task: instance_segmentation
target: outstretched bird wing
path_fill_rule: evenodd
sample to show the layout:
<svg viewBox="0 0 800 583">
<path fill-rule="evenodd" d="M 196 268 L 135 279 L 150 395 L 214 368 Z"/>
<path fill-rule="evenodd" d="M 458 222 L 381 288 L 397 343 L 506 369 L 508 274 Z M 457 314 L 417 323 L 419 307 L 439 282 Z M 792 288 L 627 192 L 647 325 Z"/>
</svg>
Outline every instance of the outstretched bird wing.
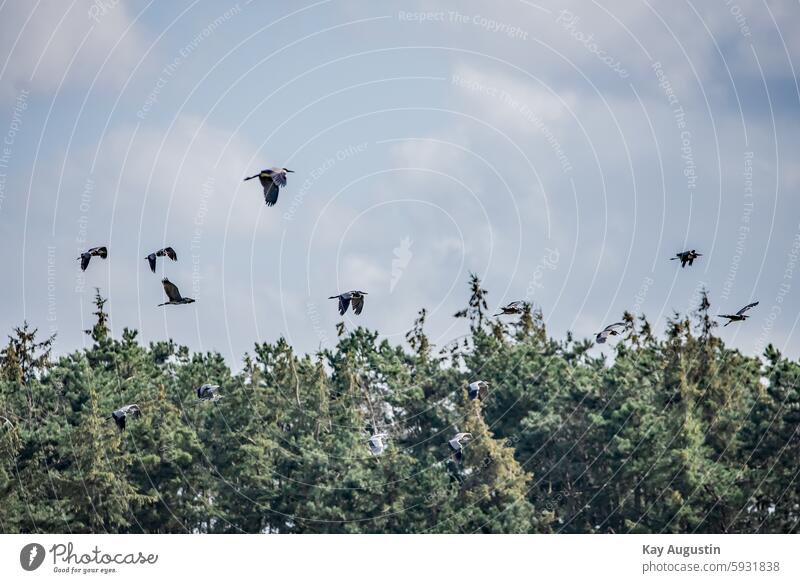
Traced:
<svg viewBox="0 0 800 583">
<path fill-rule="evenodd" d="M 172 283 L 165 277 L 162 281 L 163 288 L 170 301 L 181 301 L 182 297 L 176 285 Z"/>
<path fill-rule="evenodd" d="M 98 256 L 106 260 L 108 254 L 107 247 L 103 246 L 99 247 L 92 248 L 87 252 L 94 256 Z"/>
<path fill-rule="evenodd" d="M 758 305 L 760 303 L 757 301 L 747 305 L 740 309 L 737 313 L 737 315 L 741 315 L 745 312 L 749 310 L 749 309 Z"/>
<path fill-rule="evenodd" d="M 349 306 L 350 302 L 350 294 L 341 294 L 337 296 L 330 296 L 329 299 L 338 299 L 338 306 L 339 314 L 342 315 L 344 314 Z"/>
<path fill-rule="evenodd" d="M 267 206 L 272 206 L 278 201 L 279 186 L 275 181 L 276 175 L 270 175 L 262 173 L 259 177 L 261 183 L 263 187 L 265 202 Z M 285 182 L 285 176 L 284 178 L 284 184 Z"/>
<path fill-rule="evenodd" d="M 356 315 L 360 315 L 364 305 L 364 297 L 362 296 L 352 297 L 353 310 Z"/>
<path fill-rule="evenodd" d="M 113 412 L 112 416 L 119 430 L 122 431 L 125 429 L 126 421 L 126 416 L 124 412 L 120 410 Z"/>
<path fill-rule="evenodd" d="M 274 182 L 275 182 L 281 187 L 285 186 L 287 182 L 286 173 L 282 170 L 273 171 L 272 177 Z"/>
<path fill-rule="evenodd" d="M 600 344 L 605 343 L 609 335 L 618 335 L 616 328 L 621 327 L 627 327 L 627 322 L 617 322 L 607 326 L 600 332 L 596 336 L 596 343 Z"/>
<path fill-rule="evenodd" d="M 628 323 L 624 322 L 617 322 L 607 326 L 604 330 L 604 332 L 610 332 L 615 331 L 616 328 L 621 327 L 626 327 Z"/>
<path fill-rule="evenodd" d="M 150 269 L 154 274 L 156 271 L 156 254 L 150 253 L 146 258 L 149 264 Z"/>
<path fill-rule="evenodd" d="M 79 259 L 80 259 L 81 263 L 81 270 L 84 271 L 86 270 L 89 264 L 91 259 L 91 254 L 87 252 L 86 253 L 82 253 Z"/>
<path fill-rule="evenodd" d="M 177 255 L 172 247 L 165 247 L 157 252 L 157 256 L 165 256 L 169 257 L 173 261 L 177 261 Z"/>
<path fill-rule="evenodd" d="M 129 404 L 122 408 L 126 414 L 132 415 L 135 418 L 141 416 L 141 410 L 137 404 Z"/>
</svg>

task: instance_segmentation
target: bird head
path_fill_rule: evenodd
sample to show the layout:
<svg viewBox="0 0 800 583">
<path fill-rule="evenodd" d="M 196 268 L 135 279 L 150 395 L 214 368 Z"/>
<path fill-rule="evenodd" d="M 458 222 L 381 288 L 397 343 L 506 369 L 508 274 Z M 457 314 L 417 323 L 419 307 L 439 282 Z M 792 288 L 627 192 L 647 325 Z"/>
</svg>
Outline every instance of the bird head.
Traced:
<svg viewBox="0 0 800 583">
<path fill-rule="evenodd" d="M 286 168 L 282 168 L 285 173 L 294 173 L 294 171 Z"/>
</svg>

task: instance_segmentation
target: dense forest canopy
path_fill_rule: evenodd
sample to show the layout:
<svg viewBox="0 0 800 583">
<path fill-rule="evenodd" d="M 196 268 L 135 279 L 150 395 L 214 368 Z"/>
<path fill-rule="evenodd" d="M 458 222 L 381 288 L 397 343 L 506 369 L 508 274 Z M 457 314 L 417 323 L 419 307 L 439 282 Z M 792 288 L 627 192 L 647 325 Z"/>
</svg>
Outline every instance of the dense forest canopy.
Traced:
<svg viewBox="0 0 800 583">
<path fill-rule="evenodd" d="M 599 355 L 590 340 L 548 338 L 541 313 L 527 306 L 522 316 L 495 320 L 486 312 L 486 292 L 474 276 L 468 306 L 455 316 L 468 319 L 471 334 L 445 347 L 433 347 L 426 336 L 424 309 L 407 335 L 407 346 L 392 346 L 367 329 L 341 330 L 335 349 L 299 356 L 284 340 L 256 345 L 235 375 L 219 353 L 193 354 L 169 340 L 141 346 L 133 329 L 111 337 L 105 302 L 98 292 L 91 347 L 52 359 L 52 339 L 41 339 L 26 325 L 14 330 L 2 355 L 0 389 L 0 531 L 5 532 L 91 532 L 452 533 L 797 532 L 800 515 L 800 434 L 800 363 L 786 359 L 770 345 L 761 357 L 742 355 L 716 337 L 705 292 L 696 313 L 671 317 L 664 339 L 655 336 L 645 318 L 624 314 L 631 332 Z M 119 432 L 110 412 L 132 402 L 143 412 Z M 461 462 L 455 462 L 447 443 L 457 430 L 473 434 Z M 486 398 L 469 401 L 465 387 L 477 378 L 490 382 Z M 204 383 L 220 384 L 218 401 L 199 401 L 194 390 Z M 372 456 L 366 440 L 378 431 L 388 433 L 386 451 Z"/>
</svg>

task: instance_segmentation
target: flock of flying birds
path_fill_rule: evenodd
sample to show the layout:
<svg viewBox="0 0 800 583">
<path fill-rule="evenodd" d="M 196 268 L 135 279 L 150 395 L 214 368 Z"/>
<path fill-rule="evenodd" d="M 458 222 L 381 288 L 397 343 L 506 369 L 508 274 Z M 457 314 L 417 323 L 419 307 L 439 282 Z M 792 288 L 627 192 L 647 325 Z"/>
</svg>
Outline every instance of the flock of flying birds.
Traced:
<svg viewBox="0 0 800 583">
<path fill-rule="evenodd" d="M 277 202 L 280 189 L 287 185 L 287 174 L 295 171 L 280 167 L 273 167 L 243 179 L 248 181 L 258 177 L 262 187 L 266 205 L 272 208 Z M 355 315 L 361 314 L 367 292 L 359 290 L 350 290 L 328 298 L 338 300 L 338 313 L 343 316 L 351 306 Z M 182 296 L 177 286 L 164 277 L 161 281 L 168 300 L 158 306 L 189 304 L 196 301 L 192 298 Z M 114 411 L 111 416 L 120 431 L 125 429 L 127 418 L 139 418 L 142 411 L 137 404 L 127 404 Z M 467 432 L 458 432 L 447 442 L 456 462 L 462 461 L 464 447 L 472 438 L 472 434 Z M 596 334 L 596 343 L 604 344 L 610 336 L 617 336 L 629 331 L 630 325 L 626 322 L 614 322 Z M 81 254 L 79 258 L 81 270 L 86 271 L 93 257 L 108 258 L 108 249 L 104 246 L 90 248 Z M 145 258 L 152 272 L 156 272 L 157 258 L 166 257 L 173 261 L 177 261 L 177 254 L 173 248 L 168 246 L 149 254 Z M 195 390 L 198 401 L 214 401 L 221 398 L 218 385 L 204 384 Z M 371 454 L 375 456 L 381 455 L 386 450 L 387 433 L 375 433 L 369 437 L 368 444 Z M 487 394 L 489 385 L 488 381 L 478 380 L 468 384 L 467 393 L 469 400 L 479 399 Z M 529 306 L 528 301 L 512 301 L 501 309 L 495 316 L 522 314 Z M 720 314 L 719 317 L 727 319 L 726 327 L 732 323 L 746 320 L 749 316 L 746 312 L 757 305 L 757 301 L 745 306 L 734 314 Z M 693 249 L 677 253 L 671 260 L 679 260 L 682 268 L 693 265 L 694 260 L 703 255 Z"/>
</svg>

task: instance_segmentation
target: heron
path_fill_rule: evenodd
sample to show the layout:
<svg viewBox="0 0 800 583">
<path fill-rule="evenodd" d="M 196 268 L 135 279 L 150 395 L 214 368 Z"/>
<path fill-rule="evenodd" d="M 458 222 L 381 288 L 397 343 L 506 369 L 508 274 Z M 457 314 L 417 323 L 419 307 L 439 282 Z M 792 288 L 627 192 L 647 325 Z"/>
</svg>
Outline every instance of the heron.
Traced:
<svg viewBox="0 0 800 583">
<path fill-rule="evenodd" d="M 463 448 L 472 438 L 472 434 L 467 432 L 458 432 L 453 438 L 449 440 L 449 447 L 455 452 L 454 456 L 457 462 L 461 462 L 463 455 Z"/>
<path fill-rule="evenodd" d="M 470 400 L 474 400 L 478 398 L 483 396 L 488 390 L 489 384 L 487 381 L 480 380 L 472 382 L 468 386 L 468 395 Z"/>
<path fill-rule="evenodd" d="M 184 297 L 181 295 L 177 286 L 169 281 L 167 278 L 162 279 L 162 284 L 165 292 L 169 299 L 169 301 L 160 304 L 157 306 L 172 305 L 187 304 L 195 302 L 194 298 Z"/>
<path fill-rule="evenodd" d="M 369 439 L 369 448 L 372 455 L 377 456 L 382 454 L 386 447 L 385 441 L 384 440 L 388 437 L 388 433 L 378 433 L 373 435 Z"/>
<path fill-rule="evenodd" d="M 216 400 L 220 397 L 217 392 L 220 386 L 206 383 L 197 388 L 196 391 L 197 396 L 201 401 L 205 401 Z"/>
<path fill-rule="evenodd" d="M 103 259 L 106 259 L 108 255 L 107 247 L 103 246 L 91 248 L 81 254 L 77 259 L 81 261 L 80 267 L 82 271 L 86 270 L 89 264 L 92 257 L 97 256 Z"/>
<path fill-rule="evenodd" d="M 745 314 L 745 312 L 759 304 L 759 302 L 757 301 L 752 303 L 748 304 L 732 315 L 720 314 L 719 317 L 728 319 L 728 322 L 722 327 L 726 327 L 733 322 L 744 321 L 750 316 Z"/>
<path fill-rule="evenodd" d="M 361 314 L 364 304 L 364 297 L 368 293 L 358 290 L 352 290 L 335 296 L 331 296 L 327 299 L 338 299 L 338 308 L 340 316 L 345 314 L 352 301 L 353 312 L 357 315 Z"/>
<path fill-rule="evenodd" d="M 244 182 L 258 177 L 263 188 L 265 202 L 267 206 L 274 206 L 278 200 L 279 188 L 285 186 L 287 182 L 287 173 L 295 172 L 286 168 L 274 167 L 263 170 L 258 174 L 245 178 Z"/>
<path fill-rule="evenodd" d="M 601 332 L 597 333 L 596 340 L 597 344 L 602 344 L 606 342 L 607 338 L 610 336 L 615 336 L 625 331 L 628 326 L 627 322 L 616 322 L 605 327 Z M 618 331 L 617 328 L 623 328 L 623 331 Z"/>
<path fill-rule="evenodd" d="M 173 261 L 177 261 L 177 255 L 172 247 L 166 247 L 146 256 L 145 258 L 149 263 L 150 268 L 153 273 L 157 272 L 156 271 L 156 263 L 157 257 L 163 257 L 165 256 L 169 258 Z"/>
<path fill-rule="evenodd" d="M 140 417 L 141 411 L 137 404 L 128 404 L 114 411 L 111 415 L 120 431 L 124 430 L 126 426 L 126 420 L 129 415 L 134 418 Z"/>
<path fill-rule="evenodd" d="M 523 313 L 525 308 L 526 302 L 517 300 L 519 301 L 513 301 L 505 306 L 500 308 L 500 312 L 494 315 L 494 316 L 519 314 Z"/>
<path fill-rule="evenodd" d="M 676 256 L 669 259 L 672 260 L 680 260 L 682 269 L 688 264 L 690 266 L 692 266 L 694 260 L 703 255 L 697 252 L 693 248 L 692 250 L 680 252 L 675 255 Z"/>
</svg>

